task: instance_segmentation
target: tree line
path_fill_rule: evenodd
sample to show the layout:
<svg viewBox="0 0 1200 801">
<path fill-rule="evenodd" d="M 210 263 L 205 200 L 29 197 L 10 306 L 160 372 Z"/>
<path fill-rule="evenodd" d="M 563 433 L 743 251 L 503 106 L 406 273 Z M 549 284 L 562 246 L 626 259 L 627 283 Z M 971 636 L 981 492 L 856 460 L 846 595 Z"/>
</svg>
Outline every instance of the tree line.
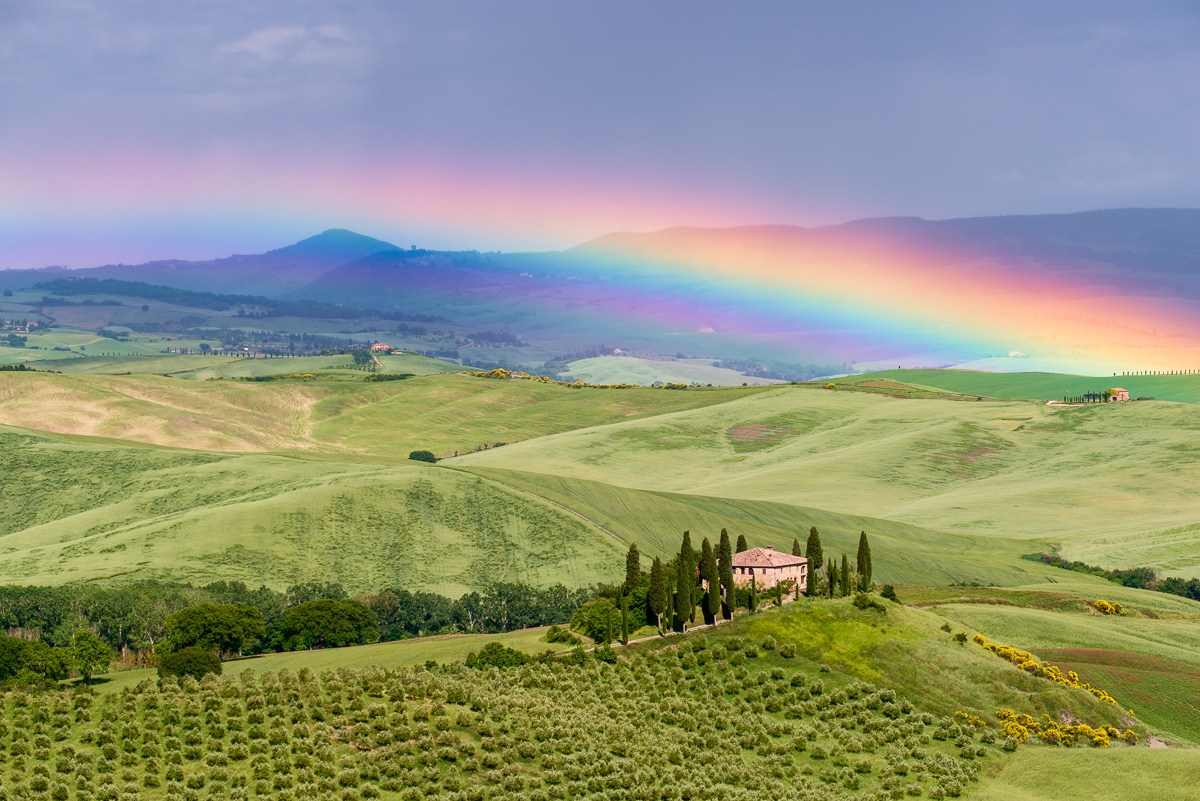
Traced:
<svg viewBox="0 0 1200 801">
<path fill-rule="evenodd" d="M 351 598 L 339 583 L 299 583 L 280 593 L 264 586 L 254 589 L 241 582 L 214 582 L 203 586 L 149 581 L 115 588 L 87 586 L 0 586 L 0 625 L 12 663 L 8 672 L 0 659 L 0 678 L 10 678 L 31 664 L 38 676 L 61 678 L 77 662 L 69 653 L 80 631 L 88 632 L 113 655 L 118 654 L 129 667 L 148 665 L 160 654 L 194 646 L 228 655 L 333 647 L 446 633 L 498 633 L 527 627 L 568 623 L 575 608 L 595 596 L 595 589 L 572 589 L 559 585 L 542 589 L 520 584 L 497 584 L 453 599 L 431 592 L 394 588 Z"/>
<path fill-rule="evenodd" d="M 1069 561 L 1054 553 L 1042 552 L 1039 559 L 1047 564 L 1063 569 L 1099 576 L 1122 586 L 1165 593 L 1200 601 L 1200 580 L 1177 577 L 1159 577 L 1154 569 L 1149 567 L 1137 567 L 1111 570 L 1077 561 Z"/>
</svg>

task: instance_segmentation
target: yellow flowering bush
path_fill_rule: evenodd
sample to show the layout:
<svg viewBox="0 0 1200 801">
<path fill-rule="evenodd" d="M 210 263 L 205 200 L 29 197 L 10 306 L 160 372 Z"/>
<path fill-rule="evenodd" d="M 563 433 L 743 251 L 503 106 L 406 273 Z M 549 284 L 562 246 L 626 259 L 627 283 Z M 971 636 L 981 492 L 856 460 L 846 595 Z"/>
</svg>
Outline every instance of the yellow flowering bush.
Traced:
<svg viewBox="0 0 1200 801">
<path fill-rule="evenodd" d="M 1105 615 L 1124 615 L 1126 614 L 1119 603 L 1115 602 L 1109 602 L 1103 599 L 1097 599 L 1092 604 L 1093 608 Z"/>
<path fill-rule="evenodd" d="M 1073 688 L 1085 690 L 1103 701 L 1115 704 L 1115 699 L 1104 690 L 1079 681 L 1078 674 L 1071 670 L 1065 674 L 1057 666 L 1039 663 L 1031 654 L 1009 646 L 989 642 L 978 633 L 973 639 L 979 645 L 1005 659 L 1023 670 Z"/>
<path fill-rule="evenodd" d="M 1021 743 L 1025 742 L 1031 735 L 1047 745 L 1073 746 L 1078 743 L 1100 748 L 1110 748 L 1113 740 L 1122 739 L 1132 746 L 1138 742 L 1137 735 L 1129 729 L 1122 733 L 1114 727 L 1103 727 L 1093 728 L 1082 722 L 1069 725 L 1055 721 L 1048 715 L 1043 715 L 1041 720 L 1036 720 L 1030 715 L 1017 713 L 1010 709 L 1002 709 L 995 714 L 1002 722 L 1002 730 L 1005 735 Z"/>
</svg>

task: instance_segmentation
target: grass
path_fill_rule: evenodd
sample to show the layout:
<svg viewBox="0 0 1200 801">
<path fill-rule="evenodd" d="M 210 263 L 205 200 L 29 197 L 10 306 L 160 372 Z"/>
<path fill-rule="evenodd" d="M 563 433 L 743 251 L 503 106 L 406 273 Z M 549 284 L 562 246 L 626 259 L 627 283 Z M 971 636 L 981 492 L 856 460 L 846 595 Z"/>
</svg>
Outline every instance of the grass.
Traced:
<svg viewBox="0 0 1200 801">
<path fill-rule="evenodd" d="M 609 580 L 621 570 L 624 546 L 615 539 L 566 510 L 484 479 L 411 462 L 397 466 L 304 460 L 274 456 L 234 456 L 86 443 L 10 430 L 0 434 L 0 456 L 7 467 L 0 475 L 0 569 L 9 581 L 31 584 L 159 579 L 197 582 L 232 580 L 282 589 L 309 580 L 341 582 L 354 592 L 399 586 L 426 589 L 454 597 L 500 579 L 544 586 L 559 582 L 575 588 Z"/>
<path fill-rule="evenodd" d="M 1123 704 L 1136 710 L 1140 720 L 1200 745 L 1200 667 L 1174 660 L 1123 651 L 1088 649 L 1043 649 L 1039 653 L 1046 661 L 1057 665 L 1064 671 L 1075 670 L 1081 680 L 1106 689 Z"/>
<path fill-rule="evenodd" d="M 1015 759 L 992 764 L 984 773 L 979 785 L 972 787 L 969 797 L 973 801 L 1077 801 L 1081 799 L 1118 798 L 1122 801 L 1192 801 L 1200 784 L 1200 759 L 1193 749 L 1022 749 Z"/>
<path fill-rule="evenodd" d="M 788 387 L 770 390 L 726 404 L 594 429 L 580 430 L 457 459 L 462 466 L 507 468 L 680 494 L 770 502 L 846 512 L 979 537 L 1026 540 L 1029 552 L 1048 542 L 1088 543 L 1102 537 L 1132 535 L 1195 524 L 1197 514 L 1191 492 L 1192 461 L 1200 454 L 1200 426 L 1188 406 L 1163 403 L 1138 403 L 1061 409 L 1027 401 L 958 402 L 939 399 L 900 399 L 874 394 Z M 758 424 L 788 429 L 785 435 L 757 450 L 746 451 L 737 440 L 738 429 Z"/>
<path fill-rule="evenodd" d="M 1103 536 L 1084 536 L 1063 540 L 1060 551 L 1063 558 L 1112 569 L 1135 567 L 1150 567 L 1163 574 L 1188 578 L 1200 578 L 1200 524 L 1175 527 L 1159 531 L 1126 533 Z"/>
<path fill-rule="evenodd" d="M 440 663 L 462 662 L 470 652 L 478 651 L 492 641 L 531 655 L 568 649 L 567 645 L 546 642 L 544 638 L 546 628 L 536 628 L 498 634 L 449 635 L 418 638 L 359 646 L 268 654 L 229 661 L 223 664 L 223 675 L 236 676 L 245 671 L 261 674 L 270 671 L 290 670 L 297 673 L 305 668 L 318 672 L 329 670 L 379 668 L 391 669 L 421 665 L 430 660 Z M 99 677 L 96 688 L 99 693 L 117 693 L 136 686 L 144 680 L 157 680 L 157 669 L 140 669 L 108 674 Z"/>
<path fill-rule="evenodd" d="M 1070 689 L 1023 672 L 970 642 L 960 644 L 940 628 L 947 620 L 938 615 L 885 602 L 886 612 L 856 609 L 848 600 L 805 600 L 736 619 L 735 625 L 718 627 L 713 640 L 744 634 L 759 642 L 769 635 L 779 642 L 797 645 L 797 660 L 806 659 L 834 673 L 892 688 L 903 697 L 919 699 L 922 708 L 946 717 L 958 711 L 969 712 L 995 724 L 995 711 L 1007 707 L 1036 717 L 1068 711 L 1092 725 L 1119 724 L 1122 712 L 1082 691 Z M 770 654 L 765 655 L 763 665 L 773 664 Z"/>
<path fill-rule="evenodd" d="M 600 384 L 632 383 L 646 385 L 657 382 L 668 383 L 694 383 L 724 386 L 756 385 L 778 383 L 773 380 L 746 376 L 734 370 L 714 367 L 713 360 L 696 359 L 678 360 L 657 360 L 618 356 L 602 356 L 570 362 L 563 374 L 574 380 Z"/>
<path fill-rule="evenodd" d="M 402 381 L 365 384 L 332 378 L 273 382 L 187 381 L 155 375 L 55 375 L 35 373 L 13 375 L 0 386 L 0 424 L 53 432 L 118 438 L 171 446 L 233 452 L 316 451 L 403 461 L 411 450 L 423 449 L 446 455 L 542 435 L 730 401 L 756 390 L 749 388 L 681 392 L 649 389 L 615 390 L 578 390 L 530 382 L 492 381 L 460 375 L 428 375 Z M 251 370 L 274 363 L 292 372 L 299 360 L 258 360 L 249 364 L 218 357 L 146 357 L 145 361 L 164 371 Z M 395 357 L 387 369 L 421 369 L 420 357 Z M 81 359 L 70 366 L 87 370 Z M 110 372 L 112 363 L 97 367 Z"/>
<path fill-rule="evenodd" d="M 969 395 L 981 395 L 989 398 L 1055 400 L 1118 386 L 1129 389 L 1131 397 L 1147 396 L 1162 400 L 1189 403 L 1200 402 L 1200 374 L 1155 376 L 1081 376 L 1058 373 L 1026 372 L 993 373 L 978 371 L 945 369 L 941 370 L 891 370 L 870 374 L 866 381 L 892 381 L 918 388 Z M 857 383 L 863 379 L 853 377 L 834 380 L 839 384 Z"/>
<path fill-rule="evenodd" d="M 1097 616 L 1085 613 L 1068 614 L 1060 612 L 1006 606 L 946 604 L 936 607 L 939 614 L 985 635 L 989 640 L 1016 647 L 1040 656 L 1040 649 L 1075 649 L 1118 650 L 1200 666 L 1200 629 L 1195 618 L 1169 618 L 1155 619 L 1138 616 L 1119 617 Z"/>
<path fill-rule="evenodd" d="M 1028 546 L 1016 541 L 973 537 L 958 533 L 944 533 L 892 521 L 780 503 L 644 491 L 597 482 L 536 473 L 469 467 L 468 471 L 545 498 L 582 514 L 628 542 L 636 542 L 644 555 L 667 557 L 678 551 L 682 531 L 690 530 L 696 546 L 705 536 L 715 543 L 722 528 L 727 528 L 733 537 L 744 535 L 752 546 L 770 546 L 790 554 L 794 538 L 804 544 L 811 526 L 818 528 L 826 554 L 848 553 L 853 559 L 861 531 L 868 531 L 878 580 L 889 582 L 950 582 L 976 579 L 1015 584 L 1056 577 L 1060 570 L 1019 559 Z"/>
</svg>

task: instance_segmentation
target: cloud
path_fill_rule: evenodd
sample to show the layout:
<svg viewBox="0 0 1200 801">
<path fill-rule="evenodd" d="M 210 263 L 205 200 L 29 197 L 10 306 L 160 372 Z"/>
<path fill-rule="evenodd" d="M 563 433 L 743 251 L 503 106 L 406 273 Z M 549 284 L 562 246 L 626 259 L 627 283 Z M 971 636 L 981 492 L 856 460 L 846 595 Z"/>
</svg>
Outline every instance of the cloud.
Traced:
<svg viewBox="0 0 1200 801">
<path fill-rule="evenodd" d="M 223 55 L 244 56 L 248 55 L 267 62 L 292 61 L 304 63 L 358 63 L 361 59 L 360 51 L 352 45 L 352 37 L 342 25 L 327 24 L 311 27 L 277 26 L 258 29 L 247 35 L 217 47 L 217 53 Z"/>
</svg>

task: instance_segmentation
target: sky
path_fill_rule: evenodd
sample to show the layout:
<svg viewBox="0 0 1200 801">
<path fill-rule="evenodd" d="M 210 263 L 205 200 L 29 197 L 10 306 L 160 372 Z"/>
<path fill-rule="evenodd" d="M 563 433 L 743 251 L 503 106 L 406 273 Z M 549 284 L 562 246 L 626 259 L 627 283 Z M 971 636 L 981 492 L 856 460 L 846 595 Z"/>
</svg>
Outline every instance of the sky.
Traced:
<svg viewBox="0 0 1200 801">
<path fill-rule="evenodd" d="M 930 218 L 1064 212 L 1113 207 L 1199 207 L 1200 191 L 1200 5 L 1191 0 L 968 3 L 957 0 L 732 3 L 697 0 L 654 2 L 382 2 L 274 0 L 167 3 L 147 0 L 0 0 L 0 268 L 71 266 L 263 252 L 337 226 L 405 245 L 445 249 L 542 250 L 567 248 L 610 231 L 649 231 L 676 225 L 829 224 L 864 217 L 903 215 Z"/>
</svg>

